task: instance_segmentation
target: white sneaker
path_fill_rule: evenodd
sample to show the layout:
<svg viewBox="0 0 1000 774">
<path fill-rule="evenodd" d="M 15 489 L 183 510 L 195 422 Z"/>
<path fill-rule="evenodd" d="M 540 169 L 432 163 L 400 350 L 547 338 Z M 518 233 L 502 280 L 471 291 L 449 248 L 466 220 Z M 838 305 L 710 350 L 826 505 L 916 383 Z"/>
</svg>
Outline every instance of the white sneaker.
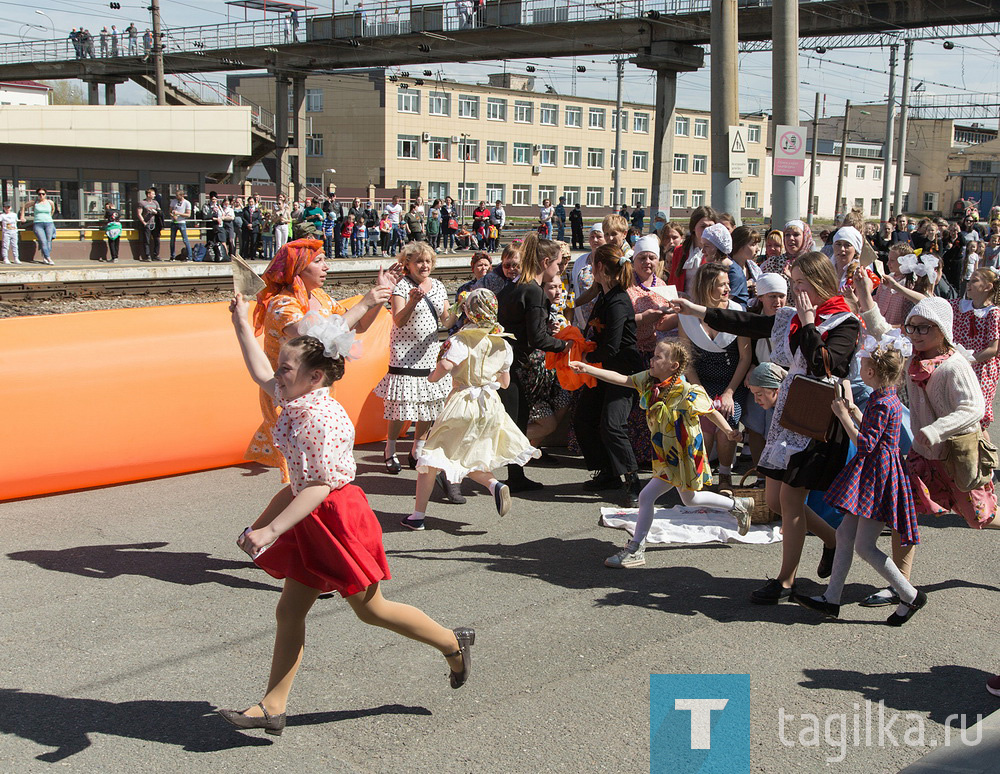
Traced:
<svg viewBox="0 0 1000 774">
<path fill-rule="evenodd" d="M 634 551 L 629 548 L 630 543 L 625 545 L 619 552 L 605 560 L 604 565 L 610 568 L 622 569 L 643 566 L 645 565 L 644 549 L 644 545 L 640 545 Z"/>
<path fill-rule="evenodd" d="M 742 536 L 747 534 L 751 525 L 751 517 L 750 512 L 754 505 L 754 499 L 749 497 L 734 497 L 734 506 L 730 511 L 738 524 L 738 534 Z"/>
</svg>

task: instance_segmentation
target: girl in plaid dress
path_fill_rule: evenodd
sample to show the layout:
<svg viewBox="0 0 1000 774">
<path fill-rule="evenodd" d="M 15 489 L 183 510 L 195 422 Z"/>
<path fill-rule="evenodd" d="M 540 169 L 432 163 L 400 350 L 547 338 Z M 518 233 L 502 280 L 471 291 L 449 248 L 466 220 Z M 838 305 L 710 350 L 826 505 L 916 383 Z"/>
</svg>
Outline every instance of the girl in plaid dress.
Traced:
<svg viewBox="0 0 1000 774">
<path fill-rule="evenodd" d="M 908 476 L 904 469 L 899 447 L 902 405 L 896 394 L 896 386 L 902 374 L 904 361 L 911 353 L 910 343 L 894 330 L 878 341 L 868 336 L 862 352 L 861 377 L 873 390 L 857 429 L 853 423 L 860 413 L 849 397 L 834 402 L 834 412 L 855 444 L 857 453 L 835 479 L 824 498 L 830 505 L 844 512 L 844 518 L 837 532 L 837 550 L 827 591 L 818 598 L 792 593 L 792 599 L 799 604 L 832 617 L 838 617 L 843 586 L 852 562 L 852 549 L 886 579 L 900 599 L 899 608 L 886 620 L 889 625 L 900 626 L 926 603 L 926 594 L 915 589 L 902 574 L 891 558 L 877 548 L 876 541 L 886 525 L 898 532 L 903 546 L 919 543 L 915 506 Z"/>
</svg>

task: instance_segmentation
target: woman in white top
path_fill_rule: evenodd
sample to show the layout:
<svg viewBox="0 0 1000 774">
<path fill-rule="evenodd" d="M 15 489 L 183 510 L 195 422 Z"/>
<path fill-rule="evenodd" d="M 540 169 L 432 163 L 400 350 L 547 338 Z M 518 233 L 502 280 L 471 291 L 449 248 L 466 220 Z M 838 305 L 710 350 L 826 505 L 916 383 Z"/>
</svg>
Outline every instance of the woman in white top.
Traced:
<svg viewBox="0 0 1000 774">
<path fill-rule="evenodd" d="M 550 239 L 552 238 L 552 221 L 554 210 L 549 199 L 544 199 L 540 210 L 539 219 L 541 223 L 546 229 L 545 238 Z"/>
</svg>

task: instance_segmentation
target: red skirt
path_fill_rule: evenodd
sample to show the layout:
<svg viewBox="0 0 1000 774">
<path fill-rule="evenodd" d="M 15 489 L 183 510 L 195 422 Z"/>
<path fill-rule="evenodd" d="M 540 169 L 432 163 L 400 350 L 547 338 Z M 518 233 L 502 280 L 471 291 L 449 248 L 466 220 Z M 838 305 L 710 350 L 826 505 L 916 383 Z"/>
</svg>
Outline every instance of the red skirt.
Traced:
<svg viewBox="0 0 1000 774">
<path fill-rule="evenodd" d="M 380 581 L 390 579 L 380 523 L 370 507 L 363 491 L 357 485 L 349 484 L 332 492 L 312 513 L 278 538 L 269 548 L 256 558 L 255 563 L 273 577 L 280 579 L 289 578 L 325 593 L 336 590 L 343 598 L 357 593 Z"/>
</svg>

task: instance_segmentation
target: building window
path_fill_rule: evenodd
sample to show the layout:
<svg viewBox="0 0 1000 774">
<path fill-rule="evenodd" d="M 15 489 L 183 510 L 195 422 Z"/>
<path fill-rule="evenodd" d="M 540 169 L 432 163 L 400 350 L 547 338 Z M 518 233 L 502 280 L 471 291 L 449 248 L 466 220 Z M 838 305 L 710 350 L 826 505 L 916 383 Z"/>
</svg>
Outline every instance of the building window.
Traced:
<svg viewBox="0 0 1000 774">
<path fill-rule="evenodd" d="M 590 129 L 605 129 L 605 119 L 606 111 L 601 108 L 589 108 L 588 121 L 588 125 Z"/>
<path fill-rule="evenodd" d="M 513 143 L 513 164 L 518 165 L 532 165 L 532 147 L 530 143 Z"/>
<path fill-rule="evenodd" d="M 567 106 L 565 110 L 565 126 L 572 128 L 582 128 L 582 108 L 578 107 L 571 107 Z"/>
<path fill-rule="evenodd" d="M 507 100 L 503 99 L 491 97 L 487 99 L 487 120 L 503 121 L 507 121 Z"/>
<path fill-rule="evenodd" d="M 539 186 L 538 191 L 538 201 L 540 205 L 544 200 L 548 199 L 550 202 L 555 201 L 556 189 L 554 186 Z"/>
<path fill-rule="evenodd" d="M 883 170 L 882 166 L 873 166 L 872 171 L 872 179 L 878 181 L 882 180 Z"/>
<path fill-rule="evenodd" d="M 323 134 L 309 134 L 306 138 L 306 155 L 310 157 L 319 157 L 323 156 Z"/>
<path fill-rule="evenodd" d="M 821 162 L 817 161 L 814 166 L 814 174 L 816 177 L 820 176 L 821 172 Z"/>
<path fill-rule="evenodd" d="M 690 118 L 683 116 L 677 116 L 675 120 L 675 136 L 689 136 L 690 132 Z"/>
<path fill-rule="evenodd" d="M 694 138 L 708 138 L 708 129 L 709 121 L 706 119 L 694 119 Z"/>
<path fill-rule="evenodd" d="M 691 171 L 695 174 L 707 174 L 707 156 L 703 155 L 694 155 L 692 158 L 692 166 Z M 700 205 L 692 205 L 696 207 Z"/>
<path fill-rule="evenodd" d="M 705 204 L 706 194 L 706 190 L 692 190 L 691 195 L 691 206 L 694 208 L 702 206 Z"/>
<path fill-rule="evenodd" d="M 747 140 L 751 143 L 761 143 L 761 125 L 753 124 L 747 126 Z"/>
<path fill-rule="evenodd" d="M 434 160 L 448 160 L 449 156 L 450 142 L 448 137 L 431 137 L 428 146 L 428 158 Z"/>
<path fill-rule="evenodd" d="M 580 147 L 567 147 L 564 148 L 564 166 L 567 167 L 579 168 L 581 166 L 582 150 Z"/>
<path fill-rule="evenodd" d="M 757 192 L 746 192 L 745 195 L 745 199 L 744 208 L 752 210 L 756 210 L 758 206 L 758 196 Z"/>
<path fill-rule="evenodd" d="M 443 92 L 430 92 L 429 97 L 429 114 L 437 116 L 450 116 L 450 94 Z"/>
<path fill-rule="evenodd" d="M 622 124 L 622 133 L 627 132 L 628 128 L 628 110 L 621 110 Z M 611 115 L 612 121 L 611 130 L 613 131 L 617 130 L 618 121 L 617 120 L 617 112 L 613 110 Z"/>
<path fill-rule="evenodd" d="M 604 150 L 597 148 L 588 148 L 588 168 L 593 169 L 603 169 L 604 165 Z"/>
<path fill-rule="evenodd" d="M 586 206 L 591 207 L 598 207 L 603 206 L 603 187 L 587 187 L 586 202 Z"/>
<path fill-rule="evenodd" d="M 760 177 L 760 159 L 752 158 L 747 160 L 747 172 L 748 176 L 756 177 Z"/>
<path fill-rule="evenodd" d="M 458 100 L 458 118 L 479 119 L 479 97 L 474 95 L 459 95 Z"/>
<path fill-rule="evenodd" d="M 506 164 L 506 153 L 507 143 L 496 141 L 486 141 L 486 162 L 491 163 Z"/>
<path fill-rule="evenodd" d="M 649 114 L 647 113 L 635 112 L 633 118 L 633 132 L 638 133 L 647 134 L 649 131 Z"/>
<path fill-rule="evenodd" d="M 517 205 L 529 205 L 531 197 L 531 185 L 520 185 L 516 184 L 512 186 L 512 204 Z"/>
<path fill-rule="evenodd" d="M 539 152 L 539 164 L 542 166 L 556 166 L 557 162 L 557 146 L 553 145 L 541 145 Z"/>
<path fill-rule="evenodd" d="M 467 183 L 458 185 L 459 197 L 461 202 L 466 203 L 474 202 L 478 200 L 478 183 Z"/>
<path fill-rule="evenodd" d="M 319 188 L 322 186 L 322 177 L 306 177 L 306 185 L 310 187 L 314 187 Z"/>
<path fill-rule="evenodd" d="M 856 179 L 865 179 L 865 173 L 866 167 L 863 165 L 858 165 L 856 169 Z"/>
<path fill-rule="evenodd" d="M 533 103 L 529 101 L 514 100 L 514 121 L 520 123 L 533 123 Z"/>
<path fill-rule="evenodd" d="M 565 197 L 567 206 L 574 206 L 578 203 L 580 203 L 580 187 L 565 187 L 563 190 L 563 196 Z"/>
<path fill-rule="evenodd" d="M 631 193 L 632 207 L 636 208 L 645 207 L 646 201 L 646 189 L 638 189 L 632 188 Z"/>
<path fill-rule="evenodd" d="M 622 170 L 627 169 L 627 156 L 628 152 L 625 150 L 620 150 L 620 161 Z M 610 151 L 611 169 L 613 170 L 619 168 L 617 165 L 614 150 Z"/>
<path fill-rule="evenodd" d="M 428 196 L 429 200 L 439 199 L 443 201 L 449 194 L 449 184 L 445 182 L 428 182 Z"/>
<path fill-rule="evenodd" d="M 465 138 L 460 141 L 458 146 L 459 150 L 459 159 L 467 162 L 478 163 L 479 159 L 479 141 Z"/>
<path fill-rule="evenodd" d="M 411 89 L 399 91 L 397 100 L 398 112 L 407 113 L 419 114 L 420 92 Z"/>
<path fill-rule="evenodd" d="M 881 199 L 880 198 L 876 199 L 872 199 L 871 202 L 870 216 L 875 217 L 879 217 L 881 208 Z"/>
<path fill-rule="evenodd" d="M 415 135 L 397 135 L 397 157 L 401 159 L 419 159 L 420 137 Z"/>
<path fill-rule="evenodd" d="M 633 151 L 632 158 L 632 171 L 648 171 L 648 151 Z"/>
<path fill-rule="evenodd" d="M 672 202 L 671 206 L 675 208 L 687 208 L 687 192 L 683 190 L 674 190 L 672 193 Z"/>
<path fill-rule="evenodd" d="M 542 103 L 540 105 L 540 124 L 548 126 L 558 126 L 558 116 L 559 108 L 558 104 Z"/>
<path fill-rule="evenodd" d="M 812 211 L 814 214 L 819 212 L 819 203 L 820 201 L 819 196 L 813 196 L 813 206 Z"/>
<path fill-rule="evenodd" d="M 619 207 L 625 203 L 625 189 L 621 188 L 617 197 L 615 195 L 615 189 L 613 188 L 609 188 L 610 206 Z"/>
<path fill-rule="evenodd" d="M 396 189 L 402 189 L 408 186 L 412 192 L 417 191 L 420 187 L 419 181 L 407 180 L 397 180 Z"/>
<path fill-rule="evenodd" d="M 923 210 L 933 212 L 938 210 L 938 193 L 934 192 L 925 192 L 923 198 Z"/>
<path fill-rule="evenodd" d="M 485 195 L 487 203 L 493 203 L 497 201 L 505 202 L 505 187 L 503 184 L 491 183 L 487 183 Z"/>
<path fill-rule="evenodd" d="M 323 112 L 324 97 L 324 93 L 322 89 L 306 89 L 306 98 L 305 103 L 307 112 Z"/>
<path fill-rule="evenodd" d="M 673 171 L 679 173 L 687 173 L 688 169 L 688 155 L 684 154 L 674 154 Z"/>
<path fill-rule="evenodd" d="M 863 211 L 864 203 L 864 198 L 854 198 L 854 209 L 857 209 Z"/>
</svg>

